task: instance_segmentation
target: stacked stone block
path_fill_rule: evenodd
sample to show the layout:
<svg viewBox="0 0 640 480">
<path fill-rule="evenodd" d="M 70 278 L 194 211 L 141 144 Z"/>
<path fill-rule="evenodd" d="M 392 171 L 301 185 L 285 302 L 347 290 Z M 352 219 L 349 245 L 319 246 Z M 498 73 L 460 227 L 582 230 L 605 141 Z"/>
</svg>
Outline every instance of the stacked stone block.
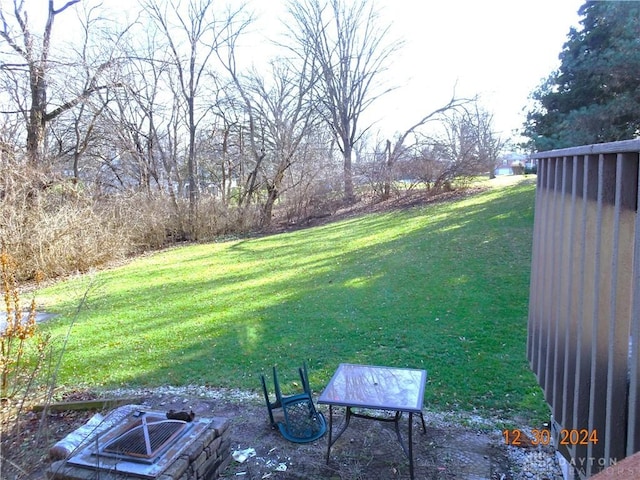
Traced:
<svg viewBox="0 0 640 480">
<path fill-rule="evenodd" d="M 215 417 L 207 428 L 186 450 L 182 452 L 170 466 L 155 479 L 160 480 L 216 480 L 227 467 L 231 461 L 230 448 L 231 440 L 228 420 L 220 417 Z M 124 480 L 130 478 L 139 478 L 122 472 L 102 471 L 67 464 L 65 460 L 53 463 L 47 472 L 49 480 Z"/>
</svg>

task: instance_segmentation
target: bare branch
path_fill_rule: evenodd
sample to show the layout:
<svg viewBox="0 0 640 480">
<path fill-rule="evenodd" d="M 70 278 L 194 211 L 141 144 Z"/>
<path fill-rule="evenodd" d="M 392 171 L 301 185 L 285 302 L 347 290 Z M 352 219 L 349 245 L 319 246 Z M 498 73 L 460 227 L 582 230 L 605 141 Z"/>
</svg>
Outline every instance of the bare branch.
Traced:
<svg viewBox="0 0 640 480">
<path fill-rule="evenodd" d="M 8 43 L 11 48 L 23 58 L 28 59 L 27 51 L 20 47 L 10 35 L 10 30 L 8 22 L 5 16 L 4 11 L 0 5 L 0 19 L 3 28 L 0 32 L 0 36 Z M 28 31 L 26 27 L 25 20 L 22 19 L 21 12 L 21 8 L 14 0 L 14 14 L 20 26 L 23 33 Z"/>
<path fill-rule="evenodd" d="M 106 85 L 94 86 L 89 88 L 84 91 L 79 95 L 73 99 L 64 103 L 52 111 L 48 113 L 44 117 L 46 121 L 50 121 L 54 119 L 66 111 L 87 100 L 92 94 L 102 90 L 106 90 L 110 88 L 124 86 L 120 83 Z"/>
<path fill-rule="evenodd" d="M 25 63 L 14 64 L 10 63 L 5 63 L 1 65 L 0 64 L 0 69 L 5 70 L 15 71 L 16 70 L 26 71 L 27 70 L 29 65 Z"/>
<path fill-rule="evenodd" d="M 456 98 L 455 93 L 455 88 L 450 100 L 444 105 L 434 110 L 426 115 L 413 125 L 410 127 L 399 136 L 391 153 L 391 157 L 395 158 L 397 153 L 402 147 L 408 136 L 412 134 L 417 129 L 423 126 L 432 120 L 436 119 L 438 115 L 442 114 L 446 112 L 460 108 L 476 100 L 475 98 Z"/>
<path fill-rule="evenodd" d="M 62 12 L 73 5 L 80 2 L 82 0 L 70 0 L 64 5 L 61 8 L 57 9 L 53 9 L 53 0 L 50 0 L 51 10 L 54 15 L 56 15 Z"/>
</svg>

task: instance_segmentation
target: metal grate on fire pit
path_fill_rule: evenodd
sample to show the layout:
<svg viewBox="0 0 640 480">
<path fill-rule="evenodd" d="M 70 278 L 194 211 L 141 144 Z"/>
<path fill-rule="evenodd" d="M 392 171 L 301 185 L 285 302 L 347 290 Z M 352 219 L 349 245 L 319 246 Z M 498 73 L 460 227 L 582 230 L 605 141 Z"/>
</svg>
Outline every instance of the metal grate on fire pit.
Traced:
<svg viewBox="0 0 640 480">
<path fill-rule="evenodd" d="M 65 462 L 71 466 L 121 474 L 123 478 L 139 477 L 145 479 L 154 479 L 167 469 L 189 446 L 203 438 L 204 433 L 210 428 L 211 418 L 197 418 L 190 422 L 166 418 L 166 412 L 156 411 L 143 411 L 134 409 L 111 428 L 91 439 Z"/>
<path fill-rule="evenodd" d="M 178 436 L 185 430 L 188 424 L 183 421 L 175 420 L 159 419 L 152 417 L 148 419 L 144 416 L 140 419 L 140 424 L 132 427 L 120 436 L 110 441 L 101 448 L 101 454 L 113 454 L 124 457 L 133 457 L 142 461 L 146 460 L 152 461 Z"/>
</svg>

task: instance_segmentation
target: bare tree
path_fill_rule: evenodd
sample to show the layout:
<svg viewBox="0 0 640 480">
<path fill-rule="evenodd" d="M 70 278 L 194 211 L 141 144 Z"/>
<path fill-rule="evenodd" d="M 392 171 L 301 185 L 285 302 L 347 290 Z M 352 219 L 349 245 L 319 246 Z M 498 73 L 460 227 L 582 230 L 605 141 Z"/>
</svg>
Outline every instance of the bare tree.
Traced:
<svg viewBox="0 0 640 480">
<path fill-rule="evenodd" d="M 406 152 L 408 148 L 406 144 L 408 138 L 417 132 L 416 131 L 430 122 L 442 119 L 443 114 L 454 112 L 459 110 L 474 100 L 464 98 L 460 99 L 456 98 L 454 90 L 454 93 L 449 101 L 441 107 L 434 110 L 422 118 L 403 132 L 399 134 L 393 142 L 387 139 L 384 151 L 385 165 L 383 169 L 384 173 L 384 183 L 382 195 L 382 199 L 388 199 L 391 191 L 392 171 L 395 164 Z"/>
<path fill-rule="evenodd" d="M 506 141 L 494 131 L 493 114 L 482 107 L 478 102 L 473 102 L 472 107 L 467 112 L 471 122 L 475 125 L 475 129 L 477 137 L 478 153 L 484 164 L 484 166 L 489 173 L 489 178 L 495 178 L 495 170 L 498 164 L 498 158 L 502 152 L 505 146 Z"/>
<path fill-rule="evenodd" d="M 281 198 L 288 223 L 295 223 L 328 216 L 336 212 L 340 207 L 342 202 L 340 197 L 335 194 L 341 190 L 341 178 L 342 162 L 333 155 L 335 141 L 327 130 L 315 128 L 300 146 L 296 161 L 286 172 L 285 186 L 282 190 Z"/>
<path fill-rule="evenodd" d="M 309 63 L 298 75 L 293 74 L 288 65 L 275 63 L 272 68 L 273 84 L 271 88 L 267 88 L 263 79 L 256 75 L 253 78 L 252 89 L 259 100 L 257 104 L 257 112 L 264 125 L 265 137 L 273 160 L 264 164 L 264 181 L 267 195 L 262 210 L 262 224 L 266 227 L 270 222 L 274 204 L 280 195 L 285 174 L 297 158 L 304 156 L 301 147 L 302 143 L 317 124 L 317 117 L 314 112 L 314 100 L 311 94 L 315 79 Z"/>
<path fill-rule="evenodd" d="M 249 147 L 255 164 L 248 177 L 244 194 L 249 201 L 252 195 L 262 188 L 266 189 L 266 197 L 262 206 L 261 219 L 262 226 L 268 226 L 271 220 L 273 207 L 280 194 L 286 172 L 291 167 L 299 153 L 300 145 L 318 123 L 318 118 L 313 92 L 317 78 L 312 59 L 308 57 L 301 62 L 298 71 L 285 59 L 277 59 L 271 62 L 270 77 L 266 77 L 254 70 L 250 76 L 241 78 L 236 67 L 234 43 L 230 43 L 227 58 L 220 57 L 226 68 L 243 101 L 248 121 Z"/>
<path fill-rule="evenodd" d="M 377 81 L 386 68 L 391 56 L 400 46 L 399 42 L 388 41 L 389 27 L 380 27 L 376 10 L 368 0 L 358 0 L 351 2 L 344 0 L 290 0 L 288 9 L 293 21 L 288 30 L 293 42 L 290 48 L 300 59 L 313 58 L 318 74 L 317 88 L 322 102 L 320 110 L 332 132 L 343 158 L 344 195 L 345 201 L 352 202 L 355 198 L 352 171 L 354 145 L 368 128 L 360 125 L 363 112 L 377 99 L 388 90 L 381 89 Z"/>
<path fill-rule="evenodd" d="M 238 195 L 234 195 L 234 189 L 243 176 L 241 172 L 244 170 L 243 139 L 244 110 L 243 101 L 238 95 L 235 85 L 232 80 L 228 85 L 211 91 L 212 107 L 215 118 L 207 135 L 201 144 L 201 154 L 210 159 L 204 166 L 207 176 L 214 182 L 216 193 L 224 207 L 228 208 L 234 198 L 241 206 L 244 200 L 244 194 L 241 190 Z"/>
<path fill-rule="evenodd" d="M 244 84 L 237 67 L 236 46 L 237 37 L 228 36 L 233 40 L 228 42 L 226 52 L 218 51 L 218 57 L 229 75 L 240 99 L 241 108 L 246 117 L 247 125 L 242 127 L 248 131 L 249 154 L 253 161 L 248 173 L 244 176 L 244 162 L 241 163 L 241 172 L 240 177 L 244 184 L 239 197 L 239 206 L 243 207 L 248 205 L 259 188 L 258 175 L 262 167 L 262 163 L 266 156 L 264 145 L 264 132 L 261 139 L 261 129 L 259 125 L 258 110 L 256 103 L 261 98 L 251 94 L 250 89 Z M 227 94 L 227 104 L 235 104 L 234 94 Z M 254 79 L 258 77 L 258 82 L 262 81 L 258 75 L 254 75 Z"/>
<path fill-rule="evenodd" d="M 66 70 L 64 77 L 58 76 L 50 80 L 49 85 L 60 91 L 63 81 L 67 92 L 87 92 L 95 80 L 95 71 L 102 69 L 105 85 L 121 86 L 121 66 L 127 63 L 128 56 L 121 53 L 120 48 L 123 44 L 127 44 L 127 36 L 132 24 L 112 28 L 105 17 L 100 16 L 102 5 L 89 5 L 84 3 L 79 5 L 77 11 L 78 21 L 73 43 L 64 48 L 65 54 L 56 55 L 56 63 L 74 66 Z M 117 88 L 105 88 L 98 90 L 72 108 L 60 113 L 56 118 L 51 120 L 49 131 L 53 141 L 49 149 L 51 156 L 70 159 L 72 180 L 75 184 L 80 180 L 82 165 L 93 153 L 112 141 L 106 129 L 100 127 L 101 120 L 110 102 L 116 98 L 115 92 Z M 85 175 L 83 180 L 92 180 Z"/>
<path fill-rule="evenodd" d="M 248 24 L 249 20 L 240 18 L 244 5 L 233 11 L 229 11 L 221 18 L 214 10 L 214 0 L 191 0 L 185 5 L 178 1 L 147 0 L 143 6 L 166 37 L 169 53 L 177 71 L 179 92 L 175 92 L 183 97 L 186 105 L 186 126 L 189 138 L 187 159 L 189 198 L 189 222 L 192 236 L 196 235 L 195 228 L 197 214 L 198 182 L 196 144 L 199 124 L 207 112 L 207 106 L 199 104 L 202 85 L 208 71 L 212 69 L 210 61 L 217 50 L 240 34 Z"/>
<path fill-rule="evenodd" d="M 50 110 L 49 85 L 51 62 L 50 56 L 53 27 L 57 17 L 71 7 L 80 2 L 80 0 L 69 0 L 57 9 L 53 0 L 47 1 L 46 21 L 43 32 L 39 34 L 33 31 L 23 0 L 12 0 L 12 8 L 7 8 L 5 3 L 0 4 L 0 36 L 8 46 L 17 60 L 13 62 L 3 62 L 0 69 L 18 75 L 26 74 L 28 78 L 29 103 L 20 102 L 16 112 L 24 115 L 27 135 L 26 148 L 29 161 L 35 164 L 44 158 L 45 150 L 47 124 L 65 112 L 83 102 L 97 91 L 108 88 L 110 84 L 100 84 L 100 78 L 111 62 L 106 62 L 96 67 L 82 90 L 72 95 L 70 99 L 62 99 L 57 106 Z"/>
<path fill-rule="evenodd" d="M 429 170 L 432 176 L 432 181 L 436 189 L 448 188 L 454 180 L 468 178 L 472 176 L 481 175 L 493 170 L 498 156 L 503 146 L 503 142 L 493 131 L 492 116 L 478 104 L 477 100 L 461 108 L 448 112 L 443 119 L 441 134 L 425 140 L 422 155 L 422 162 L 430 164 Z"/>
</svg>

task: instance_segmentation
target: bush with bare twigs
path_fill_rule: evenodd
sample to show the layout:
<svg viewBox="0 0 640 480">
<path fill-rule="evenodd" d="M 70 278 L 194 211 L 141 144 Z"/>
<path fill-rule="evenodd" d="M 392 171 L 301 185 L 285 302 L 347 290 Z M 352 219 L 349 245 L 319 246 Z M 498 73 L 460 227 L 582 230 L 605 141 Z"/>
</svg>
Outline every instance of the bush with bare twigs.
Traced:
<svg viewBox="0 0 640 480">
<path fill-rule="evenodd" d="M 104 266 L 132 255 L 188 240 L 211 240 L 221 235 L 245 233 L 253 229 L 259 220 L 257 209 L 235 207 L 223 204 L 214 196 L 203 196 L 200 200 L 194 228 L 187 228 L 188 208 L 186 199 L 173 198 L 161 192 L 133 192 L 96 196 L 79 184 L 71 182 L 57 175 L 16 162 L 0 164 L 0 235 L 4 240 L 7 251 L 18 260 L 16 274 L 19 281 L 33 280 L 37 271 L 46 278 L 55 278 Z M 195 238 L 188 235 L 188 231 L 195 232 Z"/>
<path fill-rule="evenodd" d="M 74 185 L 50 173 L 17 163 L 4 163 L 0 168 L 0 198 L 2 202 L 0 213 L 0 233 L 7 251 L 17 262 L 15 274 L 19 281 L 34 279 L 36 272 L 46 277 L 54 277 L 78 271 L 84 271 L 125 254 L 127 241 L 122 233 L 112 227 L 110 218 L 101 216 L 92 200 Z"/>
</svg>

